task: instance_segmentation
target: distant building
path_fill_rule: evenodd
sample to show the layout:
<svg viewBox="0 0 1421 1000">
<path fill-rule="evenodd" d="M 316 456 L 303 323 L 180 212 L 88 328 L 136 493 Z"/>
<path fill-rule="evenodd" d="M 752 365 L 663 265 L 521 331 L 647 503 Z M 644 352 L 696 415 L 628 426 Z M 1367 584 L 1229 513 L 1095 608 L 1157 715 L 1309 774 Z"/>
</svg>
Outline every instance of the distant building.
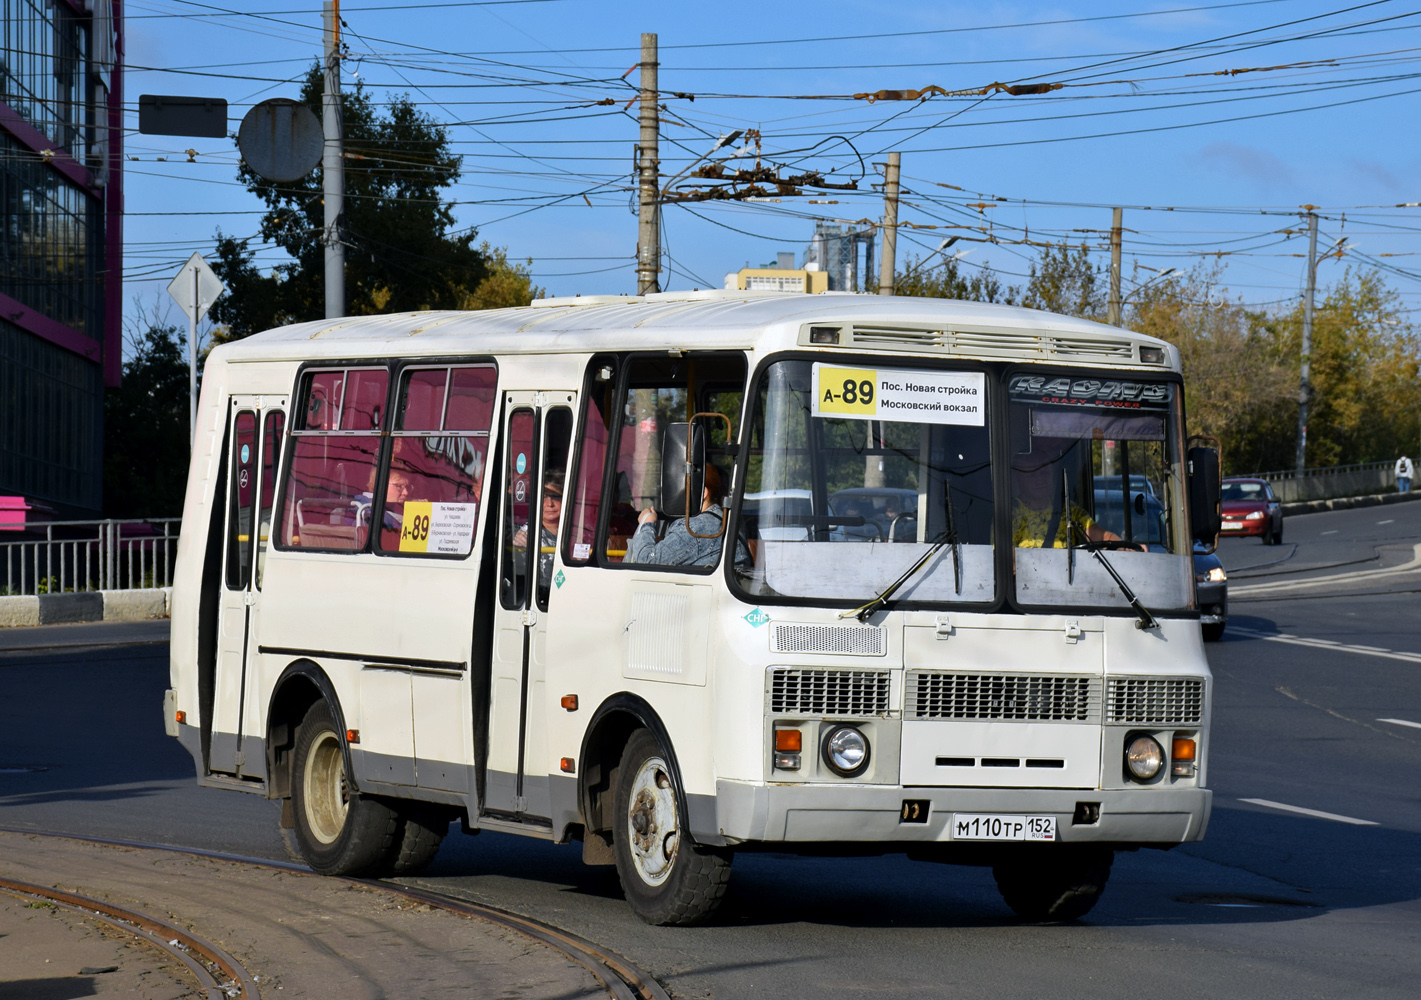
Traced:
<svg viewBox="0 0 1421 1000">
<path fill-rule="evenodd" d="M 61 516 L 96 515 L 102 508 L 102 451 L 104 387 L 118 384 L 121 373 L 122 257 L 122 0 L 5 0 L 0 33 L 0 495 L 20 495 L 52 508 Z"/>
<path fill-rule="evenodd" d="M 746 268 L 726 275 L 725 288 L 730 289 L 816 293 L 828 290 L 828 275 L 818 270 L 817 265 L 808 265 L 803 269 L 794 269 L 793 254 L 779 254 L 781 267 Z"/>
<path fill-rule="evenodd" d="M 876 232 L 872 226 L 863 230 L 855 230 L 848 226 L 819 221 L 805 255 L 806 266 L 815 265 L 828 276 L 828 289 L 835 291 L 855 291 L 870 290 L 874 277 L 874 243 Z"/>
</svg>

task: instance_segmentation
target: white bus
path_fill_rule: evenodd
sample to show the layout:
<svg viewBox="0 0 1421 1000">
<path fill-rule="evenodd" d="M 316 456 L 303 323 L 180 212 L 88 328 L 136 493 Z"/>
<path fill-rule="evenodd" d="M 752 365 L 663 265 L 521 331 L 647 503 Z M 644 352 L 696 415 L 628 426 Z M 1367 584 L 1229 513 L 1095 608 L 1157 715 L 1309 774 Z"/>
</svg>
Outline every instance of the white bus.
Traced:
<svg viewBox="0 0 1421 1000">
<path fill-rule="evenodd" d="M 292 325 L 214 349 L 205 370 L 174 588 L 167 728 L 192 755 L 200 782 L 277 798 L 304 860 L 321 873 L 406 873 L 431 860 L 450 823 L 580 844 L 588 864 L 615 864 L 634 912 L 651 923 L 694 923 L 717 906 L 737 850 L 904 854 L 923 860 L 992 866 L 1007 904 L 1033 919 L 1078 917 L 1099 898 L 1115 851 L 1199 841 L 1211 814 L 1206 778 L 1211 686 L 1194 595 L 1191 540 L 1217 534 L 1217 454 L 1186 447 L 1179 356 L 1166 342 L 1098 324 L 1012 307 L 917 298 L 721 292 L 542 300 L 527 308 L 364 317 Z"/>
</svg>

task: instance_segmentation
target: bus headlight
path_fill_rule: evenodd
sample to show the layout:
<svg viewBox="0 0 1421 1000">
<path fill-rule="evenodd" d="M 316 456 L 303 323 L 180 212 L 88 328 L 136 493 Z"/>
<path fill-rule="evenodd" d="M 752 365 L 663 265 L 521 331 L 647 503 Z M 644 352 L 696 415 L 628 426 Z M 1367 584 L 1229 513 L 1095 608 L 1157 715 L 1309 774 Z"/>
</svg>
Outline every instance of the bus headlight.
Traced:
<svg viewBox="0 0 1421 1000">
<path fill-rule="evenodd" d="M 1146 735 L 1139 735 L 1130 740 L 1126 747 L 1125 760 L 1128 769 L 1135 778 L 1142 781 L 1149 781 L 1159 773 L 1164 763 L 1164 753 L 1161 746 L 1153 737 Z"/>
<path fill-rule="evenodd" d="M 822 756 L 828 767 L 837 774 L 844 777 L 854 777 L 863 773 L 868 766 L 870 755 L 870 747 L 867 739 L 857 727 L 850 725 L 840 725 L 830 730 L 824 739 L 822 747 Z"/>
</svg>

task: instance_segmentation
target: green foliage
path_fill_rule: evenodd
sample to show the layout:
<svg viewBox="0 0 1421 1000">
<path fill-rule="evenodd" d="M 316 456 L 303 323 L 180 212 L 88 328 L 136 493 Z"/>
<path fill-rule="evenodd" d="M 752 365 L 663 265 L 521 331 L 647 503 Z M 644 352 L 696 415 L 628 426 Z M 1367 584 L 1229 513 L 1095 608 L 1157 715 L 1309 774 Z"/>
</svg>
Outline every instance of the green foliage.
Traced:
<svg viewBox="0 0 1421 1000">
<path fill-rule="evenodd" d="M 479 250 L 488 265 L 488 274 L 471 292 L 461 288 L 457 290 L 457 308 L 471 310 L 494 309 L 528 305 L 535 299 L 545 297 L 546 290 L 533 284 L 531 278 L 531 259 L 525 264 L 510 263 L 506 248 L 497 248 L 484 241 Z"/>
<path fill-rule="evenodd" d="M 1295 465 L 1302 319 L 1302 302 L 1275 316 L 1246 308 L 1220 286 L 1220 269 L 1201 267 L 1146 286 L 1130 303 L 1127 326 L 1173 343 L 1180 351 L 1186 377 L 1186 407 L 1190 433 L 1213 433 L 1223 441 L 1225 473 L 1238 474 L 1291 468 Z M 1325 291 L 1314 313 L 1310 380 L 1312 385 L 1306 465 L 1314 467 L 1392 460 L 1401 453 L 1411 453 L 1421 432 L 1421 342 L 1406 321 L 1397 295 L 1377 273 L 1347 271 L 1331 289 Z"/>
<path fill-rule="evenodd" d="M 459 307 L 460 298 L 490 275 L 485 256 L 475 245 L 476 232 L 453 233 L 452 205 L 440 195 L 460 177 L 460 159 L 451 151 L 445 129 L 403 95 L 381 112 L 361 84 L 353 91 L 343 95 L 346 194 L 341 236 L 346 245 L 346 290 L 348 315 Z M 276 243 L 294 259 L 263 276 L 247 243 L 218 232 L 214 269 L 229 289 L 211 310 L 218 342 L 237 339 L 280 324 L 324 317 L 323 175 L 320 167 L 297 182 L 276 184 L 258 176 L 242 165 L 240 180 L 268 206 L 261 223 L 261 239 Z M 318 63 L 307 73 L 300 99 L 320 117 L 325 82 Z"/>
<path fill-rule="evenodd" d="M 1009 286 L 1003 286 L 995 272 L 988 266 L 983 266 L 969 275 L 963 273 L 963 267 L 958 259 L 948 258 L 935 268 L 923 268 L 923 263 L 910 257 L 906 269 L 895 275 L 894 295 L 928 297 L 1012 304 L 1019 290 Z"/>
<path fill-rule="evenodd" d="M 1039 260 L 1031 262 L 1027 283 L 1019 301 L 1023 306 L 1082 318 L 1103 320 L 1106 313 L 1103 272 L 1095 267 L 1085 244 L 1073 248 L 1065 243 L 1043 247 Z"/>
<path fill-rule="evenodd" d="M 156 517 L 181 515 L 189 454 L 189 371 L 185 353 L 186 339 L 175 326 L 148 321 L 142 334 L 130 335 L 129 358 L 124 364 L 121 387 L 108 389 L 105 398 L 104 448 L 105 512 L 109 517 Z"/>
</svg>

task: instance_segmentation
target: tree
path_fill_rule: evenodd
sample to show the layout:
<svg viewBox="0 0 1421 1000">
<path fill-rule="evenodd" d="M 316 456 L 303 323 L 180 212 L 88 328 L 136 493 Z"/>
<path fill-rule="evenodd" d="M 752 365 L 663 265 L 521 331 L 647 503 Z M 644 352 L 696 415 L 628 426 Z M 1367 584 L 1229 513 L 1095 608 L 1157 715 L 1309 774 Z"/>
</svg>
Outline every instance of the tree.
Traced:
<svg viewBox="0 0 1421 1000">
<path fill-rule="evenodd" d="M 935 268 L 924 268 L 921 262 L 909 257 L 906 269 L 895 274 L 894 295 L 928 297 L 1012 304 L 1019 290 L 1011 286 L 1004 287 L 990 265 L 985 265 L 969 276 L 964 275 L 958 258 L 947 258 Z"/>
<path fill-rule="evenodd" d="M 468 288 L 477 289 L 490 273 L 486 257 L 475 245 L 475 231 L 455 232 L 452 205 L 440 195 L 460 177 L 460 159 L 451 151 L 445 130 L 406 96 L 397 96 L 382 113 L 360 83 L 343 97 L 343 126 L 347 159 L 345 205 L 341 237 L 346 246 L 347 314 L 356 315 L 456 307 Z M 238 339 L 279 324 L 324 317 L 323 176 L 319 168 L 297 182 L 277 184 L 255 174 L 243 164 L 238 176 L 268 206 L 260 227 L 261 239 L 277 244 L 293 259 L 263 276 L 246 241 L 218 232 L 215 269 L 229 289 L 210 312 L 220 341 Z M 320 117 L 325 82 L 318 63 L 307 73 L 300 99 Z"/>
<path fill-rule="evenodd" d="M 456 308 L 471 310 L 493 309 L 528 305 L 535 299 L 546 297 L 545 289 L 533 285 L 531 278 L 531 259 L 525 264 L 514 264 L 509 262 L 506 248 L 496 248 L 485 242 L 479 248 L 489 267 L 489 274 L 471 292 L 460 288 Z"/>
<path fill-rule="evenodd" d="M 1104 319 L 1105 302 L 1101 287 L 1101 271 L 1092 262 L 1087 246 L 1082 244 L 1074 248 L 1064 243 L 1043 247 L 1039 260 L 1030 263 L 1027 283 L 1020 297 L 1020 304 L 1026 307 L 1090 319 Z"/>
<path fill-rule="evenodd" d="M 1258 465 L 1270 447 L 1264 443 L 1280 413 L 1295 413 L 1288 404 L 1295 399 L 1296 373 L 1265 326 L 1266 316 L 1231 298 L 1221 284 L 1222 268 L 1216 264 L 1194 268 L 1139 287 L 1129 305 L 1125 322 L 1129 328 L 1165 340 L 1179 349 L 1185 376 L 1185 406 L 1189 432 L 1218 436 L 1223 446 L 1222 458 L 1227 472 L 1237 473 L 1281 466 Z"/>
<path fill-rule="evenodd" d="M 104 448 L 105 508 L 109 517 L 181 516 L 189 462 L 189 370 L 186 358 L 186 339 L 176 326 L 140 315 L 143 333 L 129 331 L 129 359 L 124 363 L 121 387 L 106 390 Z"/>
</svg>

